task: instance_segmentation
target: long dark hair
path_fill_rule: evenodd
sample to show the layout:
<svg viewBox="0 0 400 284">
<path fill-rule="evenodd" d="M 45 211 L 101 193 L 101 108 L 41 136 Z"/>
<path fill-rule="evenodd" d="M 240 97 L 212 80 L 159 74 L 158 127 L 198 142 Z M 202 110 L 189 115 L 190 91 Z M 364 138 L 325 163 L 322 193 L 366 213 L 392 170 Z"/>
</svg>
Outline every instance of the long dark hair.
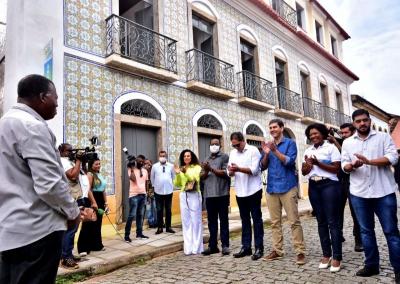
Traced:
<svg viewBox="0 0 400 284">
<path fill-rule="evenodd" d="M 196 157 L 195 153 L 188 149 L 186 149 L 181 152 L 179 158 L 181 168 L 183 166 L 185 166 L 184 159 L 184 154 L 187 152 L 189 152 L 191 156 L 191 160 L 190 165 L 199 165 L 199 162 L 197 156 Z"/>
<path fill-rule="evenodd" d="M 97 159 L 92 159 L 88 161 L 88 172 L 90 172 L 93 176 L 93 182 L 92 187 L 99 185 L 101 182 L 101 181 L 98 176 L 98 173 L 94 171 L 93 171 L 92 167 L 93 165 L 96 161 L 100 161 L 100 159 L 96 158 Z"/>
</svg>

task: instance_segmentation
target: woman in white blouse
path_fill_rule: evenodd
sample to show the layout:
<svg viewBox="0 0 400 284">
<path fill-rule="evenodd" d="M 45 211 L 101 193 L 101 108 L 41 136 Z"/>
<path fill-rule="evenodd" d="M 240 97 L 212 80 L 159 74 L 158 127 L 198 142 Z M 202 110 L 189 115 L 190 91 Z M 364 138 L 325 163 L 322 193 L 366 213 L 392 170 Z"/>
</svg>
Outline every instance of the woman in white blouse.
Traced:
<svg viewBox="0 0 400 284">
<path fill-rule="evenodd" d="M 332 144 L 327 141 L 328 133 L 327 126 L 317 123 L 308 126 L 305 132 L 306 135 L 313 145 L 306 149 L 302 166 L 302 174 L 308 177 L 309 181 L 309 198 L 318 223 L 318 231 L 323 254 L 318 268 L 325 269 L 329 267 L 331 272 L 337 272 L 340 270 L 342 258 L 342 233 L 339 225 L 340 215 L 341 188 L 337 178 L 337 174 L 340 168 L 340 162 L 341 158 L 339 150 Z"/>
</svg>

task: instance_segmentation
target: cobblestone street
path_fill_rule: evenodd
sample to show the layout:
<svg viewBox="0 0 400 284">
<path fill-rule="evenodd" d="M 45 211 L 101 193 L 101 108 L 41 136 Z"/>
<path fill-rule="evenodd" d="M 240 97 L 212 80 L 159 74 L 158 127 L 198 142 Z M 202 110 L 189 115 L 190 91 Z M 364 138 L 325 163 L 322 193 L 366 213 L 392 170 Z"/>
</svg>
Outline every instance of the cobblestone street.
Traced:
<svg viewBox="0 0 400 284">
<path fill-rule="evenodd" d="M 199 255 L 195 256 L 186 256 L 181 252 L 155 259 L 142 265 L 128 266 L 103 276 L 93 278 L 83 283 L 205 283 L 394 283 L 394 275 L 388 259 L 387 245 L 380 226 L 377 222 L 377 236 L 381 259 L 381 272 L 379 276 L 367 278 L 356 277 L 355 272 L 363 265 L 363 253 L 358 253 L 353 251 L 354 243 L 352 233 L 352 221 L 348 208 L 346 208 L 346 220 L 344 236 L 346 240 L 343 247 L 343 264 L 342 269 L 338 274 L 330 273 L 328 269 L 324 270 L 317 269 L 321 255 L 321 251 L 317 232 L 316 219 L 309 216 L 303 217 L 302 221 L 307 248 L 307 263 L 301 267 L 295 264 L 295 257 L 290 244 L 290 234 L 288 226 L 284 225 L 285 245 L 286 254 L 284 258 L 271 262 L 261 261 L 253 261 L 248 257 L 240 259 L 234 259 L 232 255 L 223 257 L 218 254 L 207 257 Z M 266 254 L 271 250 L 271 230 L 266 228 L 264 241 Z M 240 236 L 233 237 L 231 248 L 234 253 L 240 248 Z"/>
</svg>

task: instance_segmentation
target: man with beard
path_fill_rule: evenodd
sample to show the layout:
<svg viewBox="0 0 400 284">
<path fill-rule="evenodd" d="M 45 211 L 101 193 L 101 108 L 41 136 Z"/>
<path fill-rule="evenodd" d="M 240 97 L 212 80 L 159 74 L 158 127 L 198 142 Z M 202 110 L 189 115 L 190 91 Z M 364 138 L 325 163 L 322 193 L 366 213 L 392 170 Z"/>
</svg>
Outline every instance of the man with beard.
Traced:
<svg viewBox="0 0 400 284">
<path fill-rule="evenodd" d="M 374 228 L 374 215 L 376 214 L 379 220 L 386 238 L 389 252 L 389 256 L 391 264 L 394 268 L 396 283 L 400 283 L 400 236 L 398 227 L 397 212 L 397 202 L 395 192 L 395 181 L 390 166 L 397 163 L 398 157 L 394 143 L 389 134 L 381 132 L 377 132 L 371 129 L 371 119 L 368 111 L 363 109 L 358 109 L 352 113 L 353 124 L 357 130 L 356 134 L 344 141 L 342 149 L 342 167 L 345 172 L 350 173 L 350 198 L 352 203 L 361 228 L 361 235 L 365 256 L 365 266 L 356 273 L 357 276 L 367 277 L 379 274 L 379 255 Z"/>
</svg>

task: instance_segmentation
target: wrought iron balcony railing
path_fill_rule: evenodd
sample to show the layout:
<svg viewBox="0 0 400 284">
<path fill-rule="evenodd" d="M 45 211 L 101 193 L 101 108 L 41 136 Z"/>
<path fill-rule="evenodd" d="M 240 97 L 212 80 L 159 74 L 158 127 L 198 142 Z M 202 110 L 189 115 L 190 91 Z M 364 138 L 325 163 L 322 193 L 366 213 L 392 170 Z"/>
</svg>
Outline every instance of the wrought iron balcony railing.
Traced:
<svg viewBox="0 0 400 284">
<path fill-rule="evenodd" d="M 323 106 L 324 122 L 329 124 L 338 126 L 339 124 L 339 115 L 338 111 L 334 109 L 327 106 Z"/>
<path fill-rule="evenodd" d="M 306 97 L 303 97 L 303 102 L 304 116 L 307 117 L 321 121 L 324 121 L 322 107 L 320 102 L 316 101 Z"/>
<path fill-rule="evenodd" d="M 273 0 L 272 2 L 272 6 L 273 8 L 280 16 L 282 18 L 290 25 L 294 28 L 298 27 L 297 26 L 297 15 L 296 10 L 284 1 L 282 0 Z"/>
<path fill-rule="evenodd" d="M 351 121 L 351 117 L 343 113 L 339 112 L 339 126 L 345 123 L 351 123 L 352 119 Z"/>
<path fill-rule="evenodd" d="M 234 74 L 234 66 L 197 49 L 192 49 L 186 52 L 186 64 L 187 80 L 188 82 L 193 80 L 202 82 L 212 86 L 229 90 L 233 92 L 235 91 Z"/>
<path fill-rule="evenodd" d="M 106 19 L 107 37 L 107 43 L 106 56 L 109 56 L 113 54 L 118 54 L 124 57 L 155 67 L 165 69 L 172 72 L 177 73 L 177 53 L 176 40 L 170 38 L 145 27 L 127 19 L 117 16 L 113 14 Z"/>
<path fill-rule="evenodd" d="M 239 97 L 246 97 L 272 105 L 275 105 L 275 96 L 274 91 L 272 86 L 272 82 L 262 78 L 250 72 L 246 71 L 241 72 L 237 73 L 238 87 L 239 93 Z"/>
<path fill-rule="evenodd" d="M 282 109 L 296 113 L 301 114 L 302 114 L 301 95 L 282 86 L 277 86 L 276 88 L 279 105 L 279 108 Z"/>
</svg>

